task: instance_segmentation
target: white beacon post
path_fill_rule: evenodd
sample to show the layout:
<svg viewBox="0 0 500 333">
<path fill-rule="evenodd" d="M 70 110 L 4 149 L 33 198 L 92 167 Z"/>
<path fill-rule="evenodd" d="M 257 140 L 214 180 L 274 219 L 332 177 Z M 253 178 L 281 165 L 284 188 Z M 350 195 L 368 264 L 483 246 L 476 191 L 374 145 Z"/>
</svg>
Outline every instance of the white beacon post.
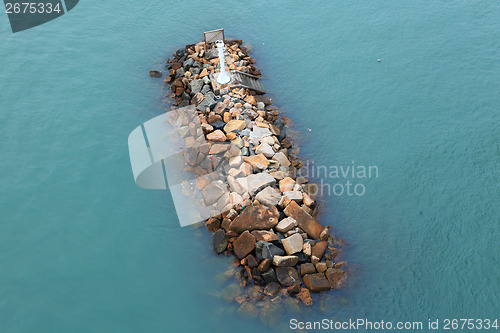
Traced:
<svg viewBox="0 0 500 333">
<path fill-rule="evenodd" d="M 216 45 L 218 49 L 218 53 L 220 66 L 220 72 L 216 79 L 217 83 L 221 84 L 222 85 L 229 83 L 231 80 L 230 76 L 226 73 L 225 66 L 225 62 L 224 49 L 225 51 L 224 42 L 221 40 L 216 40 Z"/>
</svg>

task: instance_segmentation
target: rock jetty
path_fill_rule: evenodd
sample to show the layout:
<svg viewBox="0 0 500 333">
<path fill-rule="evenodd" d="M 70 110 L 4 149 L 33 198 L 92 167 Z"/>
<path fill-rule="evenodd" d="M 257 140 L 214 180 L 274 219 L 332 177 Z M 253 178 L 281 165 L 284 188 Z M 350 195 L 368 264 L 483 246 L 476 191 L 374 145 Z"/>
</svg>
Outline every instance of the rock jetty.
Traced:
<svg viewBox="0 0 500 333">
<path fill-rule="evenodd" d="M 171 90 L 170 95 L 179 107 L 195 105 L 208 146 L 208 156 L 227 158 L 230 168 L 226 175 L 227 182 L 204 180 L 198 180 L 196 185 L 201 192 L 207 205 L 221 205 L 227 208 L 222 213 L 205 221 L 206 228 L 212 235 L 214 253 L 234 256 L 235 277 L 240 285 L 248 287 L 246 293 L 236 293 L 230 297 L 241 305 L 238 312 L 253 316 L 258 314 L 257 304 L 264 299 L 302 302 L 307 306 L 312 305 L 311 294 L 340 288 L 346 279 L 346 272 L 341 269 L 345 263 L 336 259 L 342 244 L 330 234 L 330 227 L 325 227 L 316 220 L 318 207 L 317 200 L 318 186 L 297 175 L 297 170 L 303 166 L 286 134 L 285 121 L 270 98 L 247 89 L 234 88 L 217 95 L 210 75 L 218 72 L 218 60 L 215 46 L 206 46 L 201 42 L 177 50 L 167 62 L 168 74 L 164 80 Z M 239 40 L 226 40 L 228 54 L 225 59 L 229 70 L 234 70 L 260 77 L 261 73 L 255 66 L 256 62 Z M 238 154 L 228 154 L 228 143 L 237 148 Z M 149 74 L 155 78 L 163 74 L 158 71 L 153 71 Z M 229 192 L 229 196 L 224 196 L 224 190 Z"/>
</svg>

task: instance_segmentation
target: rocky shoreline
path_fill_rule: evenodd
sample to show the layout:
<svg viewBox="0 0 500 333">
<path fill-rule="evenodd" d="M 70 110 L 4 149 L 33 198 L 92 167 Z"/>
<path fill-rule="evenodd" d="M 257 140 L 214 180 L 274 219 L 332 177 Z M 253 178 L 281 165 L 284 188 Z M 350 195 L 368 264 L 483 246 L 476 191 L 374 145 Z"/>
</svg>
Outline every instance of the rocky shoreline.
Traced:
<svg viewBox="0 0 500 333">
<path fill-rule="evenodd" d="M 214 252 L 234 257 L 235 279 L 247 291 L 230 296 L 240 305 L 238 312 L 251 316 L 258 315 L 260 306 L 265 308 L 266 300 L 275 303 L 283 300 L 312 305 L 311 292 L 316 293 L 340 288 L 347 278 L 346 272 L 340 268 L 346 263 L 338 260 L 342 242 L 331 236 L 330 227 L 325 227 L 316 220 L 318 205 L 316 196 L 319 192 L 318 185 L 309 183 L 306 178 L 297 176 L 297 171 L 304 165 L 295 154 L 298 150 L 287 137 L 285 121 L 270 99 L 251 90 L 240 88 L 230 89 L 222 95 L 217 95 L 209 75 L 218 72 L 218 60 L 215 46 L 204 47 L 204 41 L 178 50 L 167 61 L 168 74 L 164 80 L 171 90 L 170 96 L 178 107 L 194 105 L 208 146 L 206 155 L 213 160 L 227 159 L 229 167 L 225 176 L 226 182 L 213 181 L 189 163 L 190 153 L 186 153 L 187 169 L 203 176 L 196 179 L 196 185 L 207 205 L 217 206 L 222 213 L 205 221 L 206 228 L 212 235 Z M 255 66 L 256 62 L 248 53 L 241 40 L 226 40 L 227 51 L 226 60 L 229 69 L 260 77 L 261 73 Z M 163 77 L 162 72 L 150 71 L 151 77 Z M 232 152 L 227 146 L 237 147 L 237 153 Z M 227 196 L 222 189 L 227 190 Z"/>
</svg>

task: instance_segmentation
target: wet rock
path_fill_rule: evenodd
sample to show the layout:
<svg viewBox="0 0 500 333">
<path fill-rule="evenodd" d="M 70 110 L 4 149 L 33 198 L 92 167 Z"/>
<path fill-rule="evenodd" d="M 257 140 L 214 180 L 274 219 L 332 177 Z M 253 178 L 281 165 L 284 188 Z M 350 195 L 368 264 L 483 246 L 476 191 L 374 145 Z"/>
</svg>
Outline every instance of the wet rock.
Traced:
<svg viewBox="0 0 500 333">
<path fill-rule="evenodd" d="M 278 236 L 271 230 L 270 231 L 260 230 L 255 230 L 251 232 L 255 237 L 256 241 L 259 241 L 270 242 L 278 240 Z"/>
<path fill-rule="evenodd" d="M 269 268 L 269 269 L 261 274 L 262 278 L 264 279 L 267 284 L 274 282 L 278 282 L 276 275 L 276 274 L 273 268 Z"/>
<path fill-rule="evenodd" d="M 221 221 L 217 219 L 213 218 L 211 218 L 205 223 L 208 231 L 210 232 L 214 232 L 220 229 L 221 223 Z"/>
<path fill-rule="evenodd" d="M 300 292 L 295 296 L 300 299 L 304 305 L 309 306 L 311 306 L 313 303 L 309 290 L 306 288 L 302 288 Z"/>
<path fill-rule="evenodd" d="M 259 264 L 258 269 L 260 272 L 264 272 L 268 270 L 269 269 L 271 264 L 271 260 L 269 259 L 265 259 Z"/>
<path fill-rule="evenodd" d="M 296 233 L 289 237 L 282 240 L 282 243 L 287 254 L 291 255 L 302 251 L 303 247 L 303 240 L 300 234 Z"/>
<path fill-rule="evenodd" d="M 291 201 L 291 202 L 284 210 L 285 214 L 290 217 L 292 217 L 296 220 L 299 227 L 307 233 L 307 234 L 315 239 L 319 238 L 321 232 L 323 231 L 324 227 L 303 210 L 295 201 Z"/>
<path fill-rule="evenodd" d="M 243 120 L 230 120 L 224 127 L 224 131 L 227 133 L 235 131 L 239 131 L 243 130 L 246 126 L 246 122 Z"/>
<path fill-rule="evenodd" d="M 300 283 L 300 278 L 298 273 L 296 269 L 292 267 L 277 267 L 276 270 L 276 276 L 278 280 L 283 286 L 287 286 L 287 287 L 297 283 Z"/>
<path fill-rule="evenodd" d="M 256 201 L 257 200 L 262 204 L 269 207 L 277 205 L 281 198 L 281 194 L 275 189 L 272 187 L 268 186 L 257 194 L 255 197 Z"/>
<path fill-rule="evenodd" d="M 275 227 L 276 231 L 283 233 L 285 233 L 297 226 L 297 224 L 296 220 L 291 217 L 287 217 L 279 222 Z"/>
<path fill-rule="evenodd" d="M 268 327 L 273 327 L 275 326 L 282 315 L 282 309 L 280 305 L 276 302 L 266 302 L 262 308 L 260 314 L 260 319 L 262 323 Z"/>
<path fill-rule="evenodd" d="M 288 267 L 295 266 L 298 262 L 298 257 L 296 256 L 283 256 L 275 255 L 273 258 L 273 265 L 279 267 Z"/>
<path fill-rule="evenodd" d="M 275 245 L 271 243 L 262 241 L 258 241 L 255 245 L 256 254 L 257 258 L 261 259 L 261 260 L 265 259 L 269 259 L 272 260 L 275 255 L 284 255 L 285 253 L 284 251 Z"/>
<path fill-rule="evenodd" d="M 287 288 L 288 295 L 294 295 L 298 294 L 301 290 L 302 289 L 300 284 L 294 284 Z"/>
<path fill-rule="evenodd" d="M 316 264 L 316 269 L 318 273 L 324 273 L 327 269 L 328 268 L 326 264 L 327 263 L 321 262 Z"/>
<path fill-rule="evenodd" d="M 265 154 L 257 154 L 259 155 L 247 156 L 243 157 L 244 161 L 248 163 L 254 168 L 262 170 L 266 169 L 270 162 L 268 160 L 264 155 Z"/>
<path fill-rule="evenodd" d="M 336 289 L 340 287 L 345 281 L 347 277 L 347 275 L 345 271 L 339 269 L 333 268 L 328 268 L 326 271 L 325 275 L 329 282 L 332 289 Z"/>
<path fill-rule="evenodd" d="M 234 251 L 236 255 L 239 259 L 241 259 L 245 257 L 250 253 L 252 252 L 255 247 L 255 238 L 249 231 L 245 231 L 235 240 L 233 244 L 234 246 Z"/>
<path fill-rule="evenodd" d="M 267 208 L 266 206 L 261 205 L 255 206 L 246 207 L 240 215 L 233 220 L 229 228 L 234 231 L 239 233 L 243 232 L 247 230 L 268 230 L 272 228 L 277 224 L 279 215 L 276 207 Z"/>
<path fill-rule="evenodd" d="M 247 263 L 248 267 L 253 268 L 258 266 L 259 264 L 258 259 L 256 257 L 251 254 L 249 254 L 246 258 Z"/>
<path fill-rule="evenodd" d="M 221 229 L 218 229 L 213 235 L 213 246 L 216 253 L 219 254 L 223 252 L 227 248 L 228 242 L 227 237 L 226 239 L 225 231 Z"/>
<path fill-rule="evenodd" d="M 259 310 L 252 304 L 250 302 L 244 301 L 245 302 L 241 303 L 240 307 L 237 312 L 238 312 L 238 314 L 244 317 L 251 318 L 255 318 L 258 316 L 259 312 Z"/>
<path fill-rule="evenodd" d="M 265 294 L 272 297 L 276 295 L 281 288 L 281 287 L 278 283 L 274 282 L 272 282 L 265 286 L 264 292 Z"/>
<path fill-rule="evenodd" d="M 328 280 L 325 275 L 326 274 L 321 273 L 317 273 L 315 274 L 308 274 L 304 275 L 303 280 L 303 281 L 305 285 L 310 291 L 315 292 L 325 291 L 331 289 L 330 284 Z"/>
<path fill-rule="evenodd" d="M 209 141 L 223 142 L 227 139 L 225 134 L 220 130 L 213 131 L 215 132 L 210 133 L 206 136 Z"/>
<path fill-rule="evenodd" d="M 326 251 L 328 246 L 328 242 L 326 241 L 322 241 L 318 242 L 313 246 L 311 251 L 313 256 L 317 257 L 320 261 L 322 259 Z"/>
<path fill-rule="evenodd" d="M 301 276 L 303 276 L 307 274 L 315 274 L 316 272 L 315 266 L 311 263 L 305 263 L 300 266 L 300 272 Z"/>
<path fill-rule="evenodd" d="M 151 70 L 149 73 L 150 77 L 159 78 L 163 77 L 162 76 L 162 73 L 159 71 L 155 70 Z"/>
<path fill-rule="evenodd" d="M 258 192 L 264 188 L 268 186 L 274 186 L 276 181 L 270 174 L 265 172 L 261 173 L 248 175 L 247 177 L 237 179 L 238 183 L 244 191 L 248 191 L 250 195 L 254 195 Z"/>
</svg>

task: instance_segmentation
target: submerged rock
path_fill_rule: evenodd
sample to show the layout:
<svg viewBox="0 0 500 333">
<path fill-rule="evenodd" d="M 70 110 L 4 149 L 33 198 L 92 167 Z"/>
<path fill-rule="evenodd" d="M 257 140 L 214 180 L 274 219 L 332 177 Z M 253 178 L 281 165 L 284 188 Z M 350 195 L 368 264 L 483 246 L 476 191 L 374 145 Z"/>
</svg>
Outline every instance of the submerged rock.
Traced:
<svg viewBox="0 0 500 333">
<path fill-rule="evenodd" d="M 315 292 L 325 291 L 331 289 L 330 284 L 325 275 L 325 274 L 321 273 L 318 273 L 314 274 L 308 274 L 304 275 L 303 280 L 303 281 L 305 285 L 310 291 Z"/>
</svg>

